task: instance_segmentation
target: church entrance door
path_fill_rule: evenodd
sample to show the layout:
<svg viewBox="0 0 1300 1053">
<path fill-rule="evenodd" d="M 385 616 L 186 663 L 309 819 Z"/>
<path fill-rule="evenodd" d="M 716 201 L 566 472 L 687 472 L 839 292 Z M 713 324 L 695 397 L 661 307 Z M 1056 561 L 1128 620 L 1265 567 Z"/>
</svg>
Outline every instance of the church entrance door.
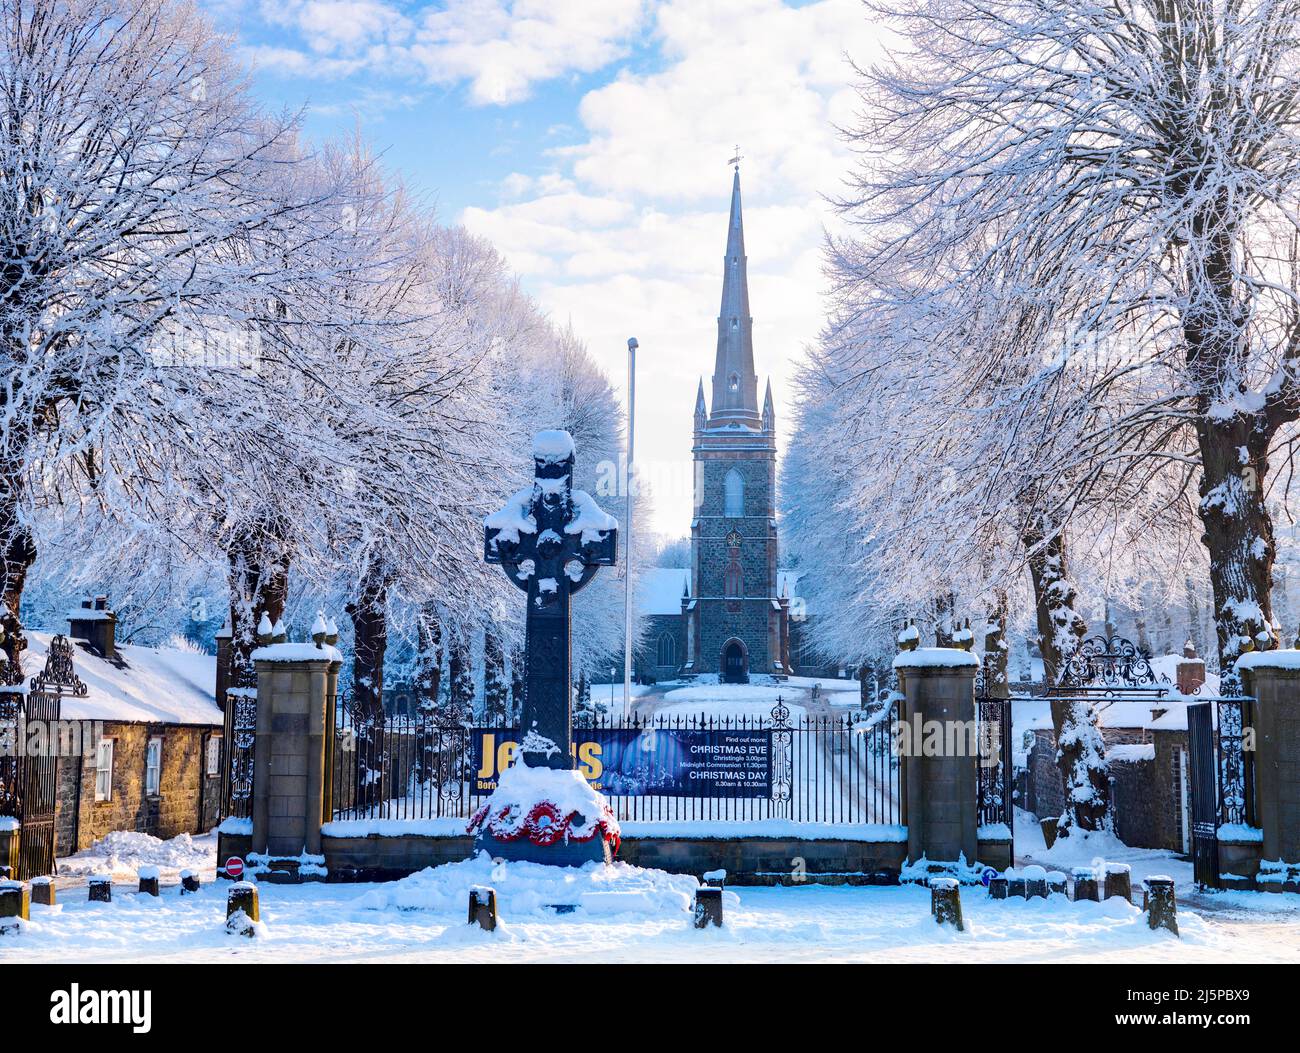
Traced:
<svg viewBox="0 0 1300 1053">
<path fill-rule="evenodd" d="M 723 647 L 722 662 L 722 680 L 726 683 L 747 683 L 747 656 L 743 644 L 733 639 Z"/>
</svg>

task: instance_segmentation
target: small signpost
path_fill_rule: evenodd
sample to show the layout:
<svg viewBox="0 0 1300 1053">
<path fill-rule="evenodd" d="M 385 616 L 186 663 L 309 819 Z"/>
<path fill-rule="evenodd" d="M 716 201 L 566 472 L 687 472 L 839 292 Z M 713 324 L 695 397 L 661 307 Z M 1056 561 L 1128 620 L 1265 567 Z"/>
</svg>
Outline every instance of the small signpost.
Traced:
<svg viewBox="0 0 1300 1053">
<path fill-rule="evenodd" d="M 225 874 L 229 879 L 237 881 L 241 879 L 243 875 L 245 867 L 242 858 L 236 856 L 232 856 L 226 861 L 224 869 Z"/>
</svg>

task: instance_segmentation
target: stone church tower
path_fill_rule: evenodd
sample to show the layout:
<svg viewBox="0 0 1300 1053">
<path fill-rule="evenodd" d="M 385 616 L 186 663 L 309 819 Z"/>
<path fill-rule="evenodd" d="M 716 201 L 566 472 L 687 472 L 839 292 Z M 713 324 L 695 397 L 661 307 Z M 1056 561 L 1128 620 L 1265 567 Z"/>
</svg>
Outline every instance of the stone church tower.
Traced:
<svg viewBox="0 0 1300 1053">
<path fill-rule="evenodd" d="M 682 600 L 687 650 L 683 673 L 718 673 L 724 681 L 745 682 L 752 675 L 786 675 L 788 671 L 788 601 L 777 594 L 777 532 L 775 515 L 776 448 L 771 387 L 768 383 L 762 410 L 758 407 L 738 165 L 733 182 L 710 413 L 700 381 L 694 413 L 694 516 L 691 526 L 692 560 L 690 594 Z"/>
</svg>

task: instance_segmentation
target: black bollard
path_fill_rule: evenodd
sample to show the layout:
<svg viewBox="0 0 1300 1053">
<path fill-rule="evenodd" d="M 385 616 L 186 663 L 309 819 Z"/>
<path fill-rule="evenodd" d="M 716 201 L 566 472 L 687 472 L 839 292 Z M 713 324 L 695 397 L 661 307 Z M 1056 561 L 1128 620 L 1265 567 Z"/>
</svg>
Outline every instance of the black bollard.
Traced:
<svg viewBox="0 0 1300 1053">
<path fill-rule="evenodd" d="M 711 924 L 717 927 L 721 927 L 723 923 L 722 887 L 707 886 L 696 889 L 694 908 L 693 921 L 695 929 L 703 929 Z"/>
<path fill-rule="evenodd" d="M 88 901 L 108 903 L 112 898 L 112 891 L 111 876 L 104 874 L 94 874 L 88 880 Z"/>
<path fill-rule="evenodd" d="M 255 936 L 255 923 L 260 922 L 260 912 L 257 886 L 253 882 L 239 881 L 231 885 L 228 891 L 226 930 L 232 934 L 250 937 Z"/>
<path fill-rule="evenodd" d="M 200 880 L 197 874 L 190 870 L 186 869 L 181 871 L 180 875 L 181 887 L 181 895 L 189 894 L 198 892 L 200 888 Z"/>
<path fill-rule="evenodd" d="M 1178 936 L 1174 882 L 1172 878 L 1162 875 L 1148 877 L 1144 883 L 1147 891 L 1148 915 L 1148 924 L 1150 929 L 1164 928 Z"/>
<path fill-rule="evenodd" d="M 1048 891 L 1049 895 L 1067 895 L 1068 885 L 1068 880 L 1064 873 L 1057 871 L 1048 874 L 1047 881 Z"/>
<path fill-rule="evenodd" d="M 157 867 L 140 867 L 137 873 L 139 883 L 138 888 L 139 893 L 155 897 L 159 897 L 159 889 L 160 875 Z"/>
<path fill-rule="evenodd" d="M 1015 899 L 1024 899 L 1026 896 L 1026 881 L 1022 873 L 1018 871 L 1014 872 L 1008 871 L 1008 898 Z"/>
<path fill-rule="evenodd" d="M 998 900 L 1004 900 L 1008 898 L 1009 882 L 1008 878 L 1004 876 L 998 876 L 992 878 L 989 883 L 989 893 L 991 899 Z"/>
<path fill-rule="evenodd" d="M 30 902 L 28 888 L 24 883 L 3 878 L 0 882 L 0 933 L 20 930 L 22 922 L 28 919 Z"/>
<path fill-rule="evenodd" d="M 31 901 L 39 905 L 54 906 L 56 902 L 55 886 L 52 877 L 36 877 L 31 880 Z"/>
<path fill-rule="evenodd" d="M 1036 865 L 1032 865 L 1024 868 L 1025 894 L 1027 899 L 1042 898 L 1048 898 L 1048 886 L 1047 873 L 1043 867 Z"/>
<path fill-rule="evenodd" d="M 1120 897 L 1127 901 L 1131 902 L 1131 868 L 1128 864 L 1118 863 L 1107 863 L 1105 867 L 1105 898 Z"/>
<path fill-rule="evenodd" d="M 959 883 L 955 877 L 933 877 L 928 881 L 931 892 L 931 912 L 938 924 L 953 924 L 958 931 L 964 931 L 964 926 L 961 907 Z"/>
<path fill-rule="evenodd" d="M 727 873 L 726 869 L 717 869 L 702 874 L 702 884 L 708 887 L 724 888 Z"/>
<path fill-rule="evenodd" d="M 497 928 L 498 920 L 496 893 L 492 888 L 484 886 L 474 886 L 469 889 L 468 912 L 468 924 L 476 924 L 485 931 L 493 931 Z"/>
<path fill-rule="evenodd" d="M 1073 867 L 1074 891 L 1074 901 L 1098 901 L 1100 897 L 1098 877 L 1094 867 Z"/>
</svg>

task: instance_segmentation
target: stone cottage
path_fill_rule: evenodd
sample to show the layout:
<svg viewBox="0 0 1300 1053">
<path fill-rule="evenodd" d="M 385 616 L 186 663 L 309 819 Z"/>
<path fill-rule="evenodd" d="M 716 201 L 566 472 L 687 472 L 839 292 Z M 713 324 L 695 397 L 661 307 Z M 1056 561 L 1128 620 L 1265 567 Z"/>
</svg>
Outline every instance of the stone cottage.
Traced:
<svg viewBox="0 0 1300 1053">
<path fill-rule="evenodd" d="M 219 821 L 223 717 L 215 698 L 215 657 L 191 651 L 116 644 L 114 615 L 102 597 L 68 613 L 76 675 L 87 687 L 86 695 L 63 697 L 60 720 L 78 722 L 84 733 L 80 755 L 59 757 L 55 819 L 56 855 L 61 856 L 86 848 L 113 830 L 138 831 L 162 838 L 210 830 Z M 31 630 L 24 665 L 33 672 L 43 665 L 53 634 Z"/>
</svg>

